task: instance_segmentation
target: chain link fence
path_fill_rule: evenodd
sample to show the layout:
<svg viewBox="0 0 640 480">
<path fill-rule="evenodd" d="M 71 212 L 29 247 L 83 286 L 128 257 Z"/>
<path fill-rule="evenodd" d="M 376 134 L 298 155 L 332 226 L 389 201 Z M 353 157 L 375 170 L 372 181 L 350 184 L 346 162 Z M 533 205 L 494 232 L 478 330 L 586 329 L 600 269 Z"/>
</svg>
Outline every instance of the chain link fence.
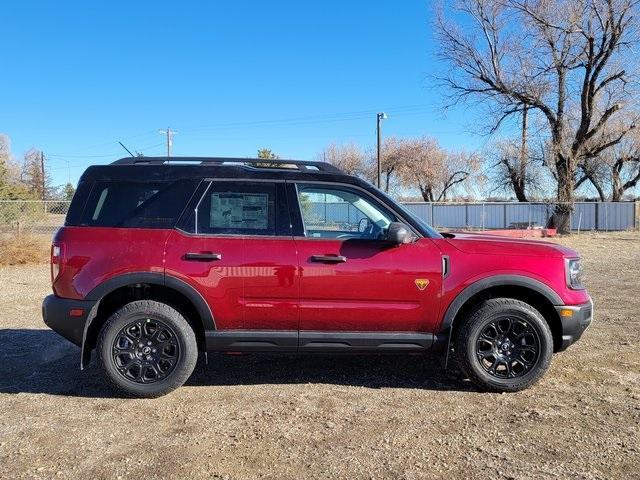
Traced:
<svg viewBox="0 0 640 480">
<path fill-rule="evenodd" d="M 30 201 L 17 200 L 13 201 L 0 201 L 0 234 L 27 234 L 52 235 L 59 227 L 63 225 L 70 203 L 69 201 Z"/>
</svg>

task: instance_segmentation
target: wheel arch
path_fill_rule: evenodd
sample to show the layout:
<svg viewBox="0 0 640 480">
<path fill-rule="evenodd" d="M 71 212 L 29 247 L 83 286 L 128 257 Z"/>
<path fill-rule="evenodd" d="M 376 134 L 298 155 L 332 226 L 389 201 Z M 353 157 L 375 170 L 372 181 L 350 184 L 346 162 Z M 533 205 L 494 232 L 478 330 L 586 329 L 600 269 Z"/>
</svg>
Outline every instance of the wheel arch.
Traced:
<svg viewBox="0 0 640 480">
<path fill-rule="evenodd" d="M 112 278 L 97 286 L 86 295 L 85 300 L 96 302 L 85 323 L 82 342 L 81 361 L 81 369 L 89 363 L 91 356 L 91 352 L 94 348 L 100 328 L 111 314 L 123 305 L 132 301 L 143 299 L 156 300 L 171 305 L 183 314 L 194 330 L 200 348 L 204 349 L 205 341 L 205 331 L 216 330 L 214 317 L 208 304 L 199 292 L 193 287 L 182 280 L 159 272 L 137 272 L 120 275 Z"/>
<path fill-rule="evenodd" d="M 449 305 L 443 317 L 438 336 L 446 339 L 447 345 L 445 356 L 445 365 L 447 364 L 451 346 L 451 340 L 455 335 L 457 327 L 468 312 L 485 300 L 491 298 L 511 298 L 523 301 L 537 309 L 546 320 L 551 330 L 554 342 L 554 352 L 560 349 L 562 342 L 562 328 L 561 321 L 554 306 L 565 304 L 555 291 L 545 284 L 529 277 L 514 275 L 497 275 L 476 281 L 461 291 Z"/>
</svg>

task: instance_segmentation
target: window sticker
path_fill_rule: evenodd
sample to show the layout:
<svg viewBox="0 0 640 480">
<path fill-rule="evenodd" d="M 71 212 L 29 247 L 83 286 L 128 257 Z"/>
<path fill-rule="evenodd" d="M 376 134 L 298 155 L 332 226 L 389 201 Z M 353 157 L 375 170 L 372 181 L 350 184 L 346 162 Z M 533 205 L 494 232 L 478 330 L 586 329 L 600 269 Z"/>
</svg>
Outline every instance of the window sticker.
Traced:
<svg viewBox="0 0 640 480">
<path fill-rule="evenodd" d="M 268 211 L 269 193 L 226 193 L 212 193 L 211 198 L 210 223 L 211 228 L 225 228 L 248 229 L 263 230 L 268 228 Z"/>
</svg>

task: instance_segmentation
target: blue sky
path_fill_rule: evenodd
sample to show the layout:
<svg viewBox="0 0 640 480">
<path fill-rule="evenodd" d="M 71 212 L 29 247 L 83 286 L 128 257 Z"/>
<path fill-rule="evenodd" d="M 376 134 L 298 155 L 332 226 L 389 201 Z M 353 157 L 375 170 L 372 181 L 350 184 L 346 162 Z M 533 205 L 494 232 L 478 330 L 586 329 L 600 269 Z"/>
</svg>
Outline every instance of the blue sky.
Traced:
<svg viewBox="0 0 640 480">
<path fill-rule="evenodd" d="M 375 111 L 387 111 L 391 117 L 384 124 L 385 135 L 429 135 L 437 137 L 445 147 L 475 149 L 486 143 L 486 137 L 471 134 L 474 116 L 463 108 L 442 113 L 442 92 L 433 86 L 432 74 L 439 68 L 430 26 L 432 11 L 428 0 L 382 1 L 321 1 L 209 1 L 9 2 L 4 5 L 0 42 L 4 69 L 0 77 L 0 132 L 10 135 L 14 155 L 19 159 L 30 146 L 44 150 L 55 183 L 75 182 L 85 167 L 92 163 L 106 163 L 125 155 L 117 141 L 148 155 L 164 154 L 163 137 L 157 130 L 169 126 L 178 132 L 174 141 L 173 155 L 253 156 L 258 148 L 267 147 L 286 158 L 314 159 L 327 143 L 353 141 L 370 147 L 375 141 Z"/>
</svg>

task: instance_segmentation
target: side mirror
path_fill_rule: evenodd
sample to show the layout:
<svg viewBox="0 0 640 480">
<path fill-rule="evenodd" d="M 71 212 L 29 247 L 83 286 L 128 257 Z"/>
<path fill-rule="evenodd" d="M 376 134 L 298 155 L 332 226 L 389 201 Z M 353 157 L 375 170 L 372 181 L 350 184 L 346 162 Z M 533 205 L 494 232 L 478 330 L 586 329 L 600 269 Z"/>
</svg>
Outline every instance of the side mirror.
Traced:
<svg viewBox="0 0 640 480">
<path fill-rule="evenodd" d="M 393 222 L 389 224 L 386 234 L 386 240 L 394 245 L 398 245 L 402 244 L 409 243 L 413 240 L 413 235 L 408 227 L 404 224 L 400 222 Z"/>
</svg>

